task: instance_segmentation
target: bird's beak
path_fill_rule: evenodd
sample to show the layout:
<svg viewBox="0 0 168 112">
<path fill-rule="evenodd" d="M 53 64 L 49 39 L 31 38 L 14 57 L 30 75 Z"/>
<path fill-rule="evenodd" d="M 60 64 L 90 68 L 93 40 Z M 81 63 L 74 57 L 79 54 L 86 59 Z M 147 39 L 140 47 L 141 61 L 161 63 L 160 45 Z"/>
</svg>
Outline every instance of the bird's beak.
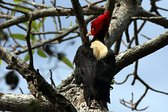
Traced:
<svg viewBox="0 0 168 112">
<path fill-rule="evenodd" d="M 89 31 L 86 35 L 87 37 L 91 35 L 91 31 Z"/>
</svg>

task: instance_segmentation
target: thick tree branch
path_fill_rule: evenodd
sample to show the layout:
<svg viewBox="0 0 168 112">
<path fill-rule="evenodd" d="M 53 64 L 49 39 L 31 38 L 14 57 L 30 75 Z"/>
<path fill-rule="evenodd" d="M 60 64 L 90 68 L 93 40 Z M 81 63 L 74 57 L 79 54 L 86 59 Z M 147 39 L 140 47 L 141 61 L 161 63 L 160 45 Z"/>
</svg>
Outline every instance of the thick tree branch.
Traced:
<svg viewBox="0 0 168 112">
<path fill-rule="evenodd" d="M 141 45 L 138 45 L 124 52 L 119 54 L 116 58 L 117 63 L 116 64 L 115 73 L 117 73 L 125 67 L 131 64 L 137 60 L 146 56 L 158 50 L 167 45 L 168 45 L 168 31 L 166 32 L 163 34 L 162 34 L 159 36 L 153 39 L 148 41 Z"/>
<path fill-rule="evenodd" d="M 29 110 L 32 112 L 34 110 L 39 110 L 39 112 L 51 112 L 58 111 L 56 112 L 61 112 L 63 111 L 59 108 L 57 107 L 60 105 L 55 105 L 55 106 L 50 103 L 47 101 L 39 101 L 36 99 L 31 95 L 17 94 L 19 95 L 13 94 L 4 94 L 0 93 L 0 110 L 9 111 L 16 111 L 21 112 L 21 111 L 23 112 Z"/>
<path fill-rule="evenodd" d="M 111 47 L 117 39 L 121 37 L 123 33 L 127 28 L 131 21 L 132 17 L 138 14 L 139 7 L 138 9 L 137 5 L 138 5 L 135 1 L 125 0 L 121 0 L 121 1 L 117 3 L 114 9 L 113 13 L 113 17 L 116 17 L 111 19 L 113 20 L 111 20 L 108 32 L 109 33 L 109 37 L 105 39 L 105 42 L 108 47 Z"/>
<path fill-rule="evenodd" d="M 42 99 L 42 95 L 43 96 L 53 104 L 55 105 L 59 105 L 64 107 L 64 109 L 70 109 L 68 110 L 74 112 L 76 111 L 72 104 L 61 95 L 49 84 L 46 81 L 41 75 L 38 70 L 32 70 L 29 69 L 29 65 L 19 58 L 14 54 L 5 49 L 0 45 L 0 58 L 8 64 L 8 69 L 12 69 L 15 70 L 21 74 L 24 79 L 26 79 L 27 83 L 28 83 L 28 87 L 32 95 L 39 99 L 39 100 Z"/>
</svg>

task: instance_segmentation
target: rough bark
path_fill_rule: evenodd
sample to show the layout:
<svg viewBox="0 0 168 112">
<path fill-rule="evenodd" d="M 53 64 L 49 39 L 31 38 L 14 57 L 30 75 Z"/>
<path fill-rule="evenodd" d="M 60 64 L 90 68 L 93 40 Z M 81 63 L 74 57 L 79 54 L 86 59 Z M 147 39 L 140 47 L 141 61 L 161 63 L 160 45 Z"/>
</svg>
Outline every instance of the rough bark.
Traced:
<svg viewBox="0 0 168 112">
<path fill-rule="evenodd" d="M 59 112 L 63 112 L 61 111 L 63 110 L 59 109 L 59 105 L 55 105 L 55 106 L 50 103 L 47 101 L 39 101 L 33 97 L 33 95 L 17 94 L 4 94 L 0 93 L 0 110 L 7 111 L 15 111 L 19 112 L 23 111 L 22 112 L 26 111 L 30 110 L 28 111 L 41 112 L 45 112 L 49 111 L 52 112 L 56 111 Z"/>
<path fill-rule="evenodd" d="M 121 0 L 121 1 L 117 3 L 113 12 L 113 19 L 111 20 L 108 32 L 109 34 L 108 38 L 106 38 L 105 42 L 108 47 L 111 47 L 117 39 L 121 37 L 124 31 L 126 30 L 130 23 L 132 19 L 132 17 L 138 14 L 139 7 L 138 3 L 137 3 L 133 1 L 127 0 Z"/>
</svg>

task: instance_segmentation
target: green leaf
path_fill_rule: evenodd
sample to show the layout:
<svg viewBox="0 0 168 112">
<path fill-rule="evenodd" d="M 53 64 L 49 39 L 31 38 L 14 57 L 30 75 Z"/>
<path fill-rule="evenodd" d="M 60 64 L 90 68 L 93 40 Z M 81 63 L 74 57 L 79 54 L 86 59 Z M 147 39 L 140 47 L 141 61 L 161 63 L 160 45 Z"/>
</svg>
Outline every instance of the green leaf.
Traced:
<svg viewBox="0 0 168 112">
<path fill-rule="evenodd" d="M 30 35 L 30 39 L 32 40 L 32 44 L 36 42 L 36 37 L 34 35 Z"/>
<path fill-rule="evenodd" d="M 38 26 L 36 22 L 37 21 L 32 21 L 32 29 L 36 31 L 39 31 Z"/>
<path fill-rule="evenodd" d="M 17 33 L 13 33 L 12 35 L 11 33 L 11 37 L 12 37 L 19 40 L 25 41 L 25 35 Z"/>
<path fill-rule="evenodd" d="M 45 58 L 47 58 L 47 56 L 42 49 L 38 49 L 37 54 L 42 57 Z"/>
<path fill-rule="evenodd" d="M 26 22 L 21 23 L 27 27 L 28 25 L 28 21 Z"/>
<path fill-rule="evenodd" d="M 73 69 L 74 68 L 73 65 L 69 59 L 62 53 L 58 53 L 58 59 L 64 63 L 68 66 Z"/>
<path fill-rule="evenodd" d="M 27 53 L 24 58 L 24 61 L 28 61 L 30 58 L 29 59 L 29 54 Z M 34 54 L 34 50 L 33 49 L 32 54 Z"/>
<path fill-rule="evenodd" d="M 24 61 L 28 61 L 29 59 L 29 54 L 27 53 L 24 58 Z"/>
<path fill-rule="evenodd" d="M 72 63 L 71 62 L 68 58 L 64 56 L 64 57 L 61 58 L 62 63 L 63 62 L 68 66 L 73 69 L 74 68 Z"/>
<path fill-rule="evenodd" d="M 22 2 L 24 0 L 13 0 L 15 3 Z"/>
<path fill-rule="evenodd" d="M 38 30 L 40 30 L 41 26 L 42 28 L 43 22 L 39 22 L 37 26 Z"/>
<path fill-rule="evenodd" d="M 22 11 L 27 13 L 31 11 L 30 9 L 29 11 L 29 9 L 16 6 L 13 8 L 16 10 Z M 17 1 L 16 3 L 18 3 Z"/>
</svg>

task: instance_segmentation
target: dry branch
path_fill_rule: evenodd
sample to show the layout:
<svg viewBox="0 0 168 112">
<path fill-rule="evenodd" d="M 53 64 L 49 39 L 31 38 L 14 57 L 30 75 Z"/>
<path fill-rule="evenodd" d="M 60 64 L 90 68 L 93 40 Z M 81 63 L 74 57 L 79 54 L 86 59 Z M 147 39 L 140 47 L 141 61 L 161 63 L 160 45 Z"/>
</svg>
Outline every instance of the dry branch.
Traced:
<svg viewBox="0 0 168 112">
<path fill-rule="evenodd" d="M 17 94 L 19 95 L 13 94 L 4 94 L 0 93 L 0 110 L 7 111 L 17 111 L 21 112 L 21 111 L 23 112 L 28 110 L 29 108 L 31 112 L 32 111 L 35 109 L 37 109 L 41 112 L 52 112 L 56 111 L 58 112 L 62 112 L 59 108 L 58 110 L 58 105 L 54 106 L 50 103 L 46 101 L 39 101 L 32 96 L 33 95 Z M 31 107 L 32 106 L 34 107 Z"/>
</svg>

